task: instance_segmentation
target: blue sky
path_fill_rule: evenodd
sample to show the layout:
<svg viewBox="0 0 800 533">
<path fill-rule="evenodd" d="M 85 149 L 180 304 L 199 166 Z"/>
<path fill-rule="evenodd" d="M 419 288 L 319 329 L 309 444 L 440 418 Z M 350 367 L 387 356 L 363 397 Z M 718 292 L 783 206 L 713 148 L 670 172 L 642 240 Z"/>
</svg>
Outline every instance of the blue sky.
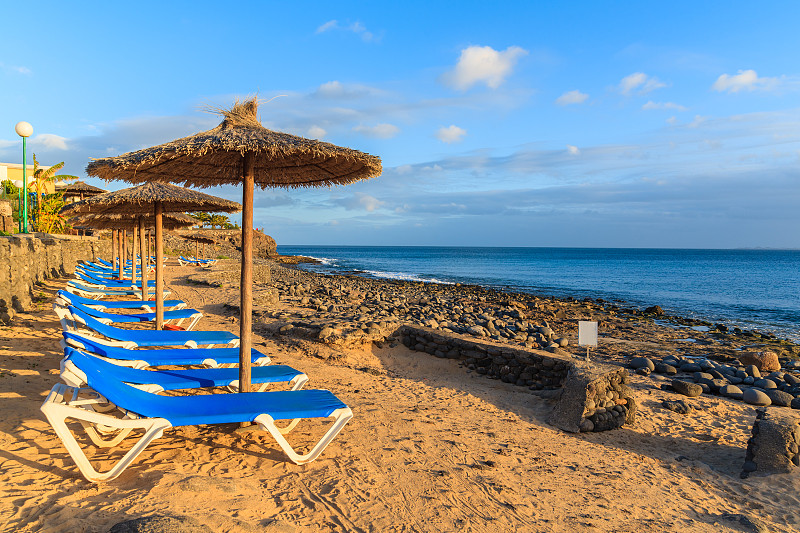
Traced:
<svg viewBox="0 0 800 533">
<path fill-rule="evenodd" d="M 259 116 L 267 127 L 351 147 L 382 157 L 384 175 L 343 188 L 256 191 L 255 224 L 284 244 L 666 247 L 800 247 L 800 31 L 799 2 L 575 2 L 566 3 L 524 2 L 399 2 L 237 2 L 235 6 L 206 2 L 109 2 L 13 4 L 3 7 L 6 20 L 35 20 L 36 32 L 20 26 L 5 27 L 0 56 L 0 162 L 19 162 L 22 144 L 12 128 L 23 119 L 35 127 L 28 146 L 44 164 L 66 161 L 64 172 L 83 176 L 89 158 L 116 155 L 212 128 L 220 118 L 203 110 L 257 93 L 262 100 Z M 241 189 L 225 187 L 207 191 L 240 201 Z M 127 185 L 90 179 L 90 183 L 115 190 Z"/>
</svg>

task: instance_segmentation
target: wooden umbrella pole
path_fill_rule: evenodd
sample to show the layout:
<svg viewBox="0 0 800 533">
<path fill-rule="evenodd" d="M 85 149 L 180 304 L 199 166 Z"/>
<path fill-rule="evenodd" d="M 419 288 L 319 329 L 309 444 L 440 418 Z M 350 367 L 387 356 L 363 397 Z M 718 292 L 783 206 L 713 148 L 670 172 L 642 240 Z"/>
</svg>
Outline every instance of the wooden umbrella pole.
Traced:
<svg viewBox="0 0 800 533">
<path fill-rule="evenodd" d="M 206 244 L 207 243 L 203 242 L 203 255 L 202 259 L 206 259 Z"/>
<path fill-rule="evenodd" d="M 240 289 L 240 350 L 239 373 L 239 392 L 249 392 L 251 388 L 251 357 L 252 341 L 251 337 L 252 325 L 252 266 L 253 214 L 254 176 L 254 157 L 247 152 L 244 157 L 242 232 L 241 278 Z"/>
<path fill-rule="evenodd" d="M 124 263 L 122 249 L 123 232 L 122 230 L 118 230 L 118 279 L 123 280 L 123 261 Z"/>
<path fill-rule="evenodd" d="M 142 300 L 148 300 L 149 296 L 149 290 L 147 280 L 147 264 L 145 252 L 146 252 L 144 218 L 141 216 L 138 217 L 139 239 L 139 250 L 141 258 L 141 278 Z"/>
<path fill-rule="evenodd" d="M 116 270 L 116 236 L 117 230 L 113 229 L 111 231 L 111 257 L 112 271 Z"/>
<path fill-rule="evenodd" d="M 124 271 L 127 266 L 128 256 L 128 234 L 127 230 L 123 230 L 123 249 L 122 274 L 124 277 Z"/>
<path fill-rule="evenodd" d="M 163 330 L 164 312 L 163 292 L 164 290 L 163 267 L 163 230 L 162 226 L 163 212 L 163 205 L 160 201 L 155 203 L 154 213 L 156 258 L 156 285 L 155 289 L 156 309 L 156 322 L 155 326 L 157 330 Z"/>
<path fill-rule="evenodd" d="M 137 262 L 138 224 L 133 226 L 132 239 L 132 267 L 131 284 L 134 289 L 136 287 L 137 273 Z"/>
<path fill-rule="evenodd" d="M 199 241 L 195 241 L 196 244 L 195 259 L 198 259 L 199 257 Z"/>
</svg>

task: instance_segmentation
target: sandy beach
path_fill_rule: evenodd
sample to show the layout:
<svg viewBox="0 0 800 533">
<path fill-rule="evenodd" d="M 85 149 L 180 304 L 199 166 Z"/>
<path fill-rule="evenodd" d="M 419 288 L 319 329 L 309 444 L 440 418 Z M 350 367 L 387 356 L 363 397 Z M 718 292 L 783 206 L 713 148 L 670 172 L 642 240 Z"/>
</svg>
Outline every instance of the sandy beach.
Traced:
<svg viewBox="0 0 800 533">
<path fill-rule="evenodd" d="M 2 531 L 105 532 L 118 522 L 151 515 L 188 517 L 216 532 L 295 531 L 529 531 L 533 532 L 610 531 L 800 531 L 798 473 L 739 478 L 756 408 L 733 399 L 706 395 L 690 399 L 696 410 L 685 416 L 661 407 L 661 401 L 682 399 L 677 393 L 660 389 L 667 377 L 631 375 L 639 406 L 636 424 L 613 431 L 571 434 L 553 428 L 546 421 L 553 402 L 534 390 L 481 375 L 457 361 L 410 350 L 400 342 L 320 342 L 313 319 L 338 320 L 341 337 L 353 340 L 360 318 L 367 340 L 372 327 L 378 335 L 382 322 L 363 309 L 369 294 L 430 290 L 428 286 L 315 276 L 275 266 L 271 284 L 280 294 L 280 301 L 258 311 L 253 346 L 270 355 L 274 363 L 288 364 L 309 374 L 309 387 L 329 389 L 352 408 L 355 416 L 317 460 L 301 467 L 288 461 L 267 433 L 234 433 L 234 425 L 174 428 L 155 441 L 117 480 L 93 485 L 82 477 L 38 408 L 58 378 L 60 326 L 52 309 L 53 296 L 66 280 L 52 280 L 40 289 L 36 308 L 18 315 L 13 325 L 0 327 L 0 485 L 0 525 Z M 725 339 L 694 331 L 695 342 L 685 343 L 686 331 L 662 327 L 646 317 L 635 318 L 597 303 L 541 300 L 527 318 L 532 322 L 545 321 L 569 343 L 564 350 L 578 352 L 569 324 L 581 316 L 601 320 L 603 340 L 594 355 L 610 363 L 625 363 L 630 357 L 734 351 L 753 339 Z M 199 269 L 170 263 L 165 278 L 172 295 L 206 314 L 196 329 L 222 329 L 237 333 L 236 312 L 224 304 L 238 292 L 233 283 L 216 287 L 187 281 Z M 318 310 L 357 291 L 362 295 L 349 322 L 347 309 Z M 309 422 L 292 432 L 292 443 L 311 442 L 322 427 Z M 89 457 L 101 465 L 111 463 L 101 452 L 87 445 Z M 315 289 L 327 284 L 340 292 L 322 298 Z M 288 334 L 295 322 L 305 322 L 305 334 Z M 477 294 L 474 289 L 450 287 L 468 299 Z M 509 295 L 483 295 L 482 306 Z M 433 287 L 430 299 L 443 299 L 442 288 Z M 387 313 L 383 326 L 390 329 L 395 319 Z M 785 356 L 797 347 L 783 346 Z"/>
</svg>

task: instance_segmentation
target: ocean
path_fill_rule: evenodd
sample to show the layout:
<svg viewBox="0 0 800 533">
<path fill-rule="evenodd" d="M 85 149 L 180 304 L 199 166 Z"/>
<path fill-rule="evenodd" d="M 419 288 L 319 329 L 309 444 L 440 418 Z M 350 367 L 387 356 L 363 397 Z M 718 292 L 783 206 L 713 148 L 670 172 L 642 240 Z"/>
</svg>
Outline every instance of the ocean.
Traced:
<svg viewBox="0 0 800 533">
<path fill-rule="evenodd" d="M 309 256 L 320 260 L 321 264 L 305 264 L 300 267 L 313 272 L 338 274 L 349 273 L 378 278 L 424 281 L 434 283 L 463 283 L 548 296 L 602 299 L 620 304 L 641 307 L 660 305 L 666 313 L 770 333 L 800 342 L 800 250 L 718 250 L 446 247 L 308 246 L 277 246 L 280 254 Z"/>
</svg>

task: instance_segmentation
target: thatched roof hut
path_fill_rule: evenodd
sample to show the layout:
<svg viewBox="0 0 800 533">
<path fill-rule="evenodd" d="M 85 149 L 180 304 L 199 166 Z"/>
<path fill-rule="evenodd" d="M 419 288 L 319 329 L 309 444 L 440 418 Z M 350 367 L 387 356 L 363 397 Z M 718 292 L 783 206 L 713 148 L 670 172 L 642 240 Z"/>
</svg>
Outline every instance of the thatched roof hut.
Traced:
<svg viewBox="0 0 800 533">
<path fill-rule="evenodd" d="M 63 197 L 65 202 L 73 202 L 101 194 L 107 192 L 106 190 L 93 186 L 82 181 L 76 181 L 75 183 L 62 185 L 56 184 L 55 188 L 57 192 L 63 192 Z"/>
<path fill-rule="evenodd" d="M 206 244 L 215 244 L 218 242 L 214 238 L 198 233 L 191 234 L 181 235 L 182 238 L 196 242 Z"/>
</svg>

